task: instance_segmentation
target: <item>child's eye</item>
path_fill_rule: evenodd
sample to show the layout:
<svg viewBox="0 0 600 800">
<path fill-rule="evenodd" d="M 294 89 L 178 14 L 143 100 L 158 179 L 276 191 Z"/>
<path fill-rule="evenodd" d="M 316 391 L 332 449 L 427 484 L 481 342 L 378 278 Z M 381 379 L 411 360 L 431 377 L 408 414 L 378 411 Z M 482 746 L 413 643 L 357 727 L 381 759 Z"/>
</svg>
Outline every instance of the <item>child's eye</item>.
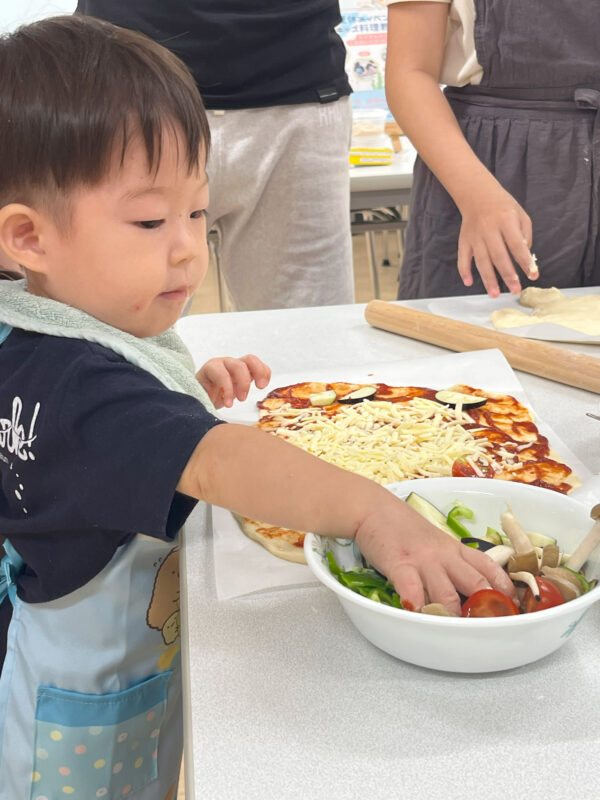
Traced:
<svg viewBox="0 0 600 800">
<path fill-rule="evenodd" d="M 204 210 L 197 210 L 191 213 L 190 216 L 193 219 L 197 219 L 202 218 L 206 216 L 206 210 L 202 209 Z"/>
<path fill-rule="evenodd" d="M 159 219 L 157 220 L 148 220 L 140 221 L 136 224 L 145 229 L 154 229 L 159 227 L 165 220 Z"/>
</svg>

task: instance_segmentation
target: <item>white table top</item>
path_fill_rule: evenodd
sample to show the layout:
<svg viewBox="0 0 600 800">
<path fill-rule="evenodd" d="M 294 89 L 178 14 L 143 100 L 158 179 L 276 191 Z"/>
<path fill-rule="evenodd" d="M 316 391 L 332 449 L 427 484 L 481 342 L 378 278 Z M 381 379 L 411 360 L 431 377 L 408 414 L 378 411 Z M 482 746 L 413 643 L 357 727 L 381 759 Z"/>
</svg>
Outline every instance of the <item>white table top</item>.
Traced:
<svg viewBox="0 0 600 800">
<path fill-rule="evenodd" d="M 323 587 L 287 588 L 220 602 L 215 597 L 210 538 L 201 507 L 188 523 L 182 555 L 182 595 L 186 741 L 186 797 L 190 800 L 283 800 L 351 800 L 363 796 L 372 799 L 516 800 L 522 798 L 595 800 L 600 794 L 600 721 L 595 714 L 600 702 L 600 604 L 592 608 L 572 641 L 542 661 L 517 670 L 487 675 L 455 675 L 429 671 L 395 660 L 363 639 L 346 617 L 335 597 Z M 323 308 L 205 315 L 183 318 L 178 327 L 199 365 L 212 355 L 256 353 L 279 372 L 367 362 L 380 363 L 449 352 L 372 328 L 364 320 L 364 305 Z M 600 472 L 600 423 L 585 416 L 585 411 L 598 411 L 598 396 L 519 372 L 518 376 L 537 413 L 594 473 Z M 598 348 L 577 346 L 579 350 L 600 355 Z"/>
</svg>

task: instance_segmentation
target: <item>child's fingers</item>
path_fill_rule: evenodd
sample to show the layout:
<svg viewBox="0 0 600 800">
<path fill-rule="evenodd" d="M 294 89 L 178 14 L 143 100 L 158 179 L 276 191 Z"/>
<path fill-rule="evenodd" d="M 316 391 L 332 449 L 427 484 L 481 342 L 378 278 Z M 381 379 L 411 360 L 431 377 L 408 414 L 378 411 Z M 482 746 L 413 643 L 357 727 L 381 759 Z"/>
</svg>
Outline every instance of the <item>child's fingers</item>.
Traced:
<svg viewBox="0 0 600 800">
<path fill-rule="evenodd" d="M 416 567 L 410 564 L 400 564 L 394 571 L 393 577 L 389 575 L 387 576 L 393 583 L 396 590 L 400 597 L 403 604 L 410 610 L 420 610 L 424 604 L 425 600 L 423 583 Z"/>
<path fill-rule="evenodd" d="M 199 371 L 196 376 L 209 395 L 216 408 L 231 407 L 235 399 L 242 401 L 246 399 L 251 384 L 253 379 L 259 388 L 264 388 L 269 382 L 271 375 L 270 368 L 256 356 L 250 354 L 238 359 L 229 357 L 210 359 Z"/>
<path fill-rule="evenodd" d="M 497 270 L 505 284 L 511 293 L 516 294 L 521 291 L 521 285 L 516 271 L 507 249 L 506 243 L 499 231 L 495 230 L 491 232 L 486 241 L 487 248 L 494 268 Z"/>
<path fill-rule="evenodd" d="M 234 400 L 234 390 L 232 381 L 229 372 L 224 363 L 223 359 L 214 358 L 208 361 L 197 374 L 197 378 L 209 396 L 216 408 L 227 407 L 231 407 Z"/>
<path fill-rule="evenodd" d="M 444 573 L 447 578 L 456 591 L 465 597 L 468 597 L 478 590 L 491 588 L 490 581 L 475 567 L 471 565 L 461 558 L 457 558 L 448 563 Z M 459 614 L 460 612 L 460 602 L 459 604 Z"/>
<path fill-rule="evenodd" d="M 421 573 L 427 593 L 429 597 L 429 602 L 442 604 L 450 611 L 458 615 L 461 613 L 461 605 L 459 596 L 456 588 L 443 565 L 439 561 L 428 563 L 422 567 Z"/>
<path fill-rule="evenodd" d="M 492 587 L 505 594 L 515 601 L 517 596 L 515 587 L 512 581 L 504 569 L 497 564 L 488 556 L 474 549 L 463 546 L 464 550 L 461 554 L 463 559 L 485 577 Z"/>
<path fill-rule="evenodd" d="M 531 244 L 532 231 L 531 220 L 524 211 L 521 216 L 512 224 L 503 229 L 503 235 L 513 257 L 529 278 L 535 280 L 538 276 L 538 272 L 530 250 Z"/>
<path fill-rule="evenodd" d="M 478 271 L 480 275 L 487 293 L 490 297 L 497 297 L 500 293 L 495 271 L 486 246 L 482 240 L 473 247 L 475 263 Z"/>
<path fill-rule="evenodd" d="M 242 357 L 240 360 L 244 362 L 248 368 L 251 376 L 258 388 L 265 388 L 268 384 L 271 378 L 271 370 L 263 361 L 253 354 L 249 354 Z"/>
<path fill-rule="evenodd" d="M 471 286 L 473 282 L 472 275 L 472 267 L 473 251 L 471 246 L 467 241 L 461 234 L 458 244 L 458 261 L 457 263 L 459 274 L 465 286 Z"/>
<path fill-rule="evenodd" d="M 233 395 L 241 402 L 246 399 L 252 381 L 252 377 L 249 369 L 244 360 L 233 358 L 224 358 L 223 362 L 228 372 L 232 386 Z"/>
</svg>

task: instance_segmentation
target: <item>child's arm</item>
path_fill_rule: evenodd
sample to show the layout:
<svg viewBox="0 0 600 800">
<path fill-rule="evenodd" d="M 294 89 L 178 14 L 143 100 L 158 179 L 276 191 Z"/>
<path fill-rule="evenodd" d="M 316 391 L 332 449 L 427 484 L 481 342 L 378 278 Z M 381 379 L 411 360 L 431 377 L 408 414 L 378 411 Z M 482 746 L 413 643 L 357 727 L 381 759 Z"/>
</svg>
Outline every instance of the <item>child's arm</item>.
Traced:
<svg viewBox="0 0 600 800">
<path fill-rule="evenodd" d="M 231 407 L 235 399 L 242 401 L 246 399 L 252 380 L 260 388 L 266 387 L 271 377 L 271 369 L 256 356 L 251 354 L 238 358 L 214 358 L 205 363 L 196 374 L 197 379 L 206 391 L 216 408 Z"/>
<path fill-rule="evenodd" d="M 244 425 L 226 424 L 214 427 L 202 438 L 187 464 L 177 487 L 180 492 L 264 522 L 334 537 L 354 539 L 365 557 L 392 581 L 401 597 L 418 609 L 424 604 L 424 587 L 432 602 L 440 602 L 455 612 L 461 613 L 457 589 L 465 596 L 490 585 L 514 598 L 515 590 L 508 576 L 487 556 L 463 545 L 437 529 L 387 490 L 371 481 L 331 465 L 272 435 Z"/>
<path fill-rule="evenodd" d="M 386 93 L 390 110 L 429 167 L 450 194 L 462 215 L 462 224 L 458 244 L 458 270 L 465 285 L 472 285 L 471 264 L 473 258 L 488 293 L 496 297 L 499 292 L 496 270 L 512 293 L 520 292 L 519 279 L 509 256 L 509 251 L 530 279 L 538 277 L 530 252 L 532 233 L 531 220 L 524 210 L 479 160 L 465 139 L 453 113 L 439 86 L 439 77 L 443 60 L 447 20 L 449 5 L 443 2 L 398 2 L 388 8 L 388 38 L 386 72 Z"/>
</svg>

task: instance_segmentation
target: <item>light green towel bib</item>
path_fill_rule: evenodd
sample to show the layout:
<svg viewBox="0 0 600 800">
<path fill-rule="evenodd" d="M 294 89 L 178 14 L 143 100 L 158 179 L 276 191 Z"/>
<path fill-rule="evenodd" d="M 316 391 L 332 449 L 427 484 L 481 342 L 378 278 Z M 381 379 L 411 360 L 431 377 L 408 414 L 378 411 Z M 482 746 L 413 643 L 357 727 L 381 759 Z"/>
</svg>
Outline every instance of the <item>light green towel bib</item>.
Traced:
<svg viewBox="0 0 600 800">
<path fill-rule="evenodd" d="M 17 281 L 0 281 L 0 321 L 19 329 L 56 336 L 87 340 L 107 348 L 156 377 L 166 388 L 196 397 L 209 411 L 214 412 L 214 407 L 206 392 L 196 379 L 192 357 L 183 342 L 173 328 L 155 337 L 139 338 L 100 321 L 84 312 L 59 302 L 27 293 L 25 280 Z"/>
</svg>

